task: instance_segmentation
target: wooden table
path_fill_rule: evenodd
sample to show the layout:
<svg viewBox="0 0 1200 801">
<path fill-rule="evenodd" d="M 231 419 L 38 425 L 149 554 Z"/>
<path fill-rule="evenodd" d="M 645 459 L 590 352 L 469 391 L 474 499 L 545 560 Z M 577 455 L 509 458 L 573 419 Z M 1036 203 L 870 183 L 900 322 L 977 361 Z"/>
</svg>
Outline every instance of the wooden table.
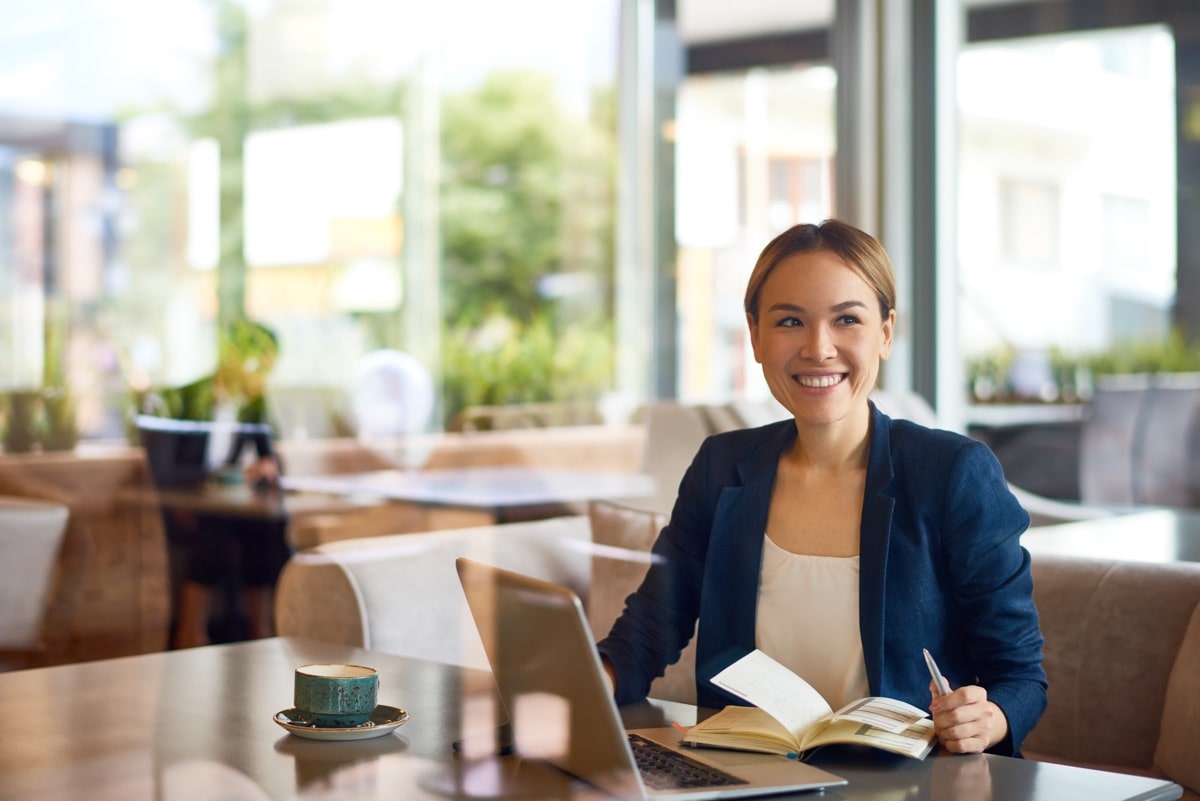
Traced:
<svg viewBox="0 0 1200 801">
<path fill-rule="evenodd" d="M 193 487 L 163 488 L 125 494 L 126 500 L 159 505 L 176 510 L 215 515 L 264 519 L 294 519 L 311 515 L 331 515 L 350 514 L 380 503 L 379 499 L 356 498 L 304 493 L 294 494 L 275 488 L 257 490 L 242 482 L 228 483 L 210 481 Z"/>
<path fill-rule="evenodd" d="M 514 797 L 513 786 L 536 787 L 535 797 L 583 801 L 599 794 L 537 764 L 490 753 L 498 706 L 489 673 L 308 641 L 278 638 L 0 674 L 0 801 L 56 801 L 76 797 L 95 801 L 185 801 L 202 798 L 273 799 L 422 799 Z M 1171 782 L 993 756 L 958 757 L 936 754 L 921 762 L 875 753 L 825 753 L 819 764 L 850 779 L 849 786 L 829 790 L 820 798 L 858 800 L 886 798 L 943 801 L 1123 801 L 1179 798 L 1180 788 Z M 320 742 L 296 738 L 273 723 L 273 714 L 291 706 L 293 667 L 321 660 L 368 664 L 381 670 L 380 702 L 408 710 L 411 720 L 387 737 L 349 742 Z M 694 723 L 695 709 L 681 704 L 645 703 L 623 709 L 628 726 L 659 725 L 671 721 Z M 454 742 L 464 743 L 456 757 Z"/>
<path fill-rule="evenodd" d="M 1200 561 L 1200 510 L 1166 509 L 1153 509 L 1103 518 L 1030 528 L 1022 537 L 1022 543 L 1036 559 L 1037 554 L 1048 554 L 1149 562 Z"/>
</svg>

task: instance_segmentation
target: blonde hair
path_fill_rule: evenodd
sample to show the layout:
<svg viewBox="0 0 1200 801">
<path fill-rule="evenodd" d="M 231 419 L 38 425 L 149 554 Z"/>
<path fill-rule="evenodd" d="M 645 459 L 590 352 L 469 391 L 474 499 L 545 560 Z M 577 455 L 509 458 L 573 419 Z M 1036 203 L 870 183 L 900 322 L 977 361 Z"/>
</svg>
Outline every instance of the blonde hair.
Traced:
<svg viewBox="0 0 1200 801">
<path fill-rule="evenodd" d="M 764 284 L 771 273 L 782 260 L 794 254 L 823 251 L 834 254 L 854 269 L 875 292 L 880 304 L 881 315 L 885 320 L 895 307 L 895 276 L 888 255 L 877 239 L 852 225 L 836 219 L 829 219 L 817 224 L 797 224 L 778 235 L 765 246 L 758 258 L 748 281 L 744 302 L 745 310 L 752 320 L 757 320 L 759 299 Z"/>
</svg>

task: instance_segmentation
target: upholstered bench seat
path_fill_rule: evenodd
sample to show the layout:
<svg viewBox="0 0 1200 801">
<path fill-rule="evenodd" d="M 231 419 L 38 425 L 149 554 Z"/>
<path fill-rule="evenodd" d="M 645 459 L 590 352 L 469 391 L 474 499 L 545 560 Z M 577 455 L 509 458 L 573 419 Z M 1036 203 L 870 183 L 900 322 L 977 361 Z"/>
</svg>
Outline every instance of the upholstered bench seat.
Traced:
<svg viewBox="0 0 1200 801">
<path fill-rule="evenodd" d="M 1186 787 L 1183 798 L 1200 801 L 1200 563 L 1161 564 L 1036 555 L 1032 567 L 1040 624 L 1045 638 L 1044 663 L 1049 682 L 1047 711 L 1024 745 L 1028 758 L 1169 778 Z"/>
</svg>

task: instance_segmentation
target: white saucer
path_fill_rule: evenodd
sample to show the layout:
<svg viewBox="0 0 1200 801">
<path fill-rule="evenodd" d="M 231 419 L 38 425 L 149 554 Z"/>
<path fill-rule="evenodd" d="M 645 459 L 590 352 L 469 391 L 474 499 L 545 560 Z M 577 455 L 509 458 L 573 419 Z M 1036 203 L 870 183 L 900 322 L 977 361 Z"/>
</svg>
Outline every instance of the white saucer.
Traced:
<svg viewBox="0 0 1200 801">
<path fill-rule="evenodd" d="M 290 733 L 300 737 L 318 740 L 358 740 L 379 737 L 390 733 L 408 720 L 408 713 L 404 710 L 384 705 L 377 705 L 367 723 L 354 727 L 318 727 L 303 721 L 298 710 L 293 707 L 276 713 L 273 718 L 275 722 Z"/>
</svg>

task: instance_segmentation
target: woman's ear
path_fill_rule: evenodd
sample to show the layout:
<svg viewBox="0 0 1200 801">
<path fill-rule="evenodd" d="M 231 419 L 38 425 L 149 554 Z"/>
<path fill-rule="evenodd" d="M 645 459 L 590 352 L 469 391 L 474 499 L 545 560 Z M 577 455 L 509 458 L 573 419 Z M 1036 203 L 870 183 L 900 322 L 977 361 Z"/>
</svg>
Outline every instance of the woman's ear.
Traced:
<svg viewBox="0 0 1200 801">
<path fill-rule="evenodd" d="M 896 313 L 894 309 L 889 310 L 887 318 L 883 320 L 883 340 L 880 351 L 880 360 L 887 360 L 890 356 L 894 340 L 894 332 L 896 317 Z"/>
</svg>

